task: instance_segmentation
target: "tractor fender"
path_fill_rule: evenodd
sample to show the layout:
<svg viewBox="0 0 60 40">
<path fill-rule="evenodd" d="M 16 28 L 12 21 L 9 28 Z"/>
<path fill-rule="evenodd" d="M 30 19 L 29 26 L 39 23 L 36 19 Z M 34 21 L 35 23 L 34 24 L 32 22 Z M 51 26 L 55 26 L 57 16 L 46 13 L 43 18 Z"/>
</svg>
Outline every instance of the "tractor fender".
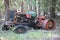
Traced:
<svg viewBox="0 0 60 40">
<path fill-rule="evenodd" d="M 5 25 L 9 25 L 10 23 L 10 21 L 6 21 L 5 24 Z"/>
<path fill-rule="evenodd" d="M 43 21 L 42 24 L 42 28 L 49 30 L 49 27 L 47 26 L 49 22 L 52 22 L 52 26 L 53 24 L 52 29 L 55 28 L 55 21 L 53 20 L 47 19 Z"/>
<path fill-rule="evenodd" d="M 22 27 L 26 28 L 22 25 L 16 25 L 14 28 L 14 29 Z"/>
<path fill-rule="evenodd" d="M 26 29 L 26 30 L 30 30 L 31 28 L 30 29 L 29 25 L 18 25 L 13 28 L 16 29 L 16 28 L 20 27 L 18 28 L 22 27 Z"/>
<path fill-rule="evenodd" d="M 12 25 L 14 23 L 11 21 L 7 21 L 6 20 L 5 25 Z"/>
</svg>

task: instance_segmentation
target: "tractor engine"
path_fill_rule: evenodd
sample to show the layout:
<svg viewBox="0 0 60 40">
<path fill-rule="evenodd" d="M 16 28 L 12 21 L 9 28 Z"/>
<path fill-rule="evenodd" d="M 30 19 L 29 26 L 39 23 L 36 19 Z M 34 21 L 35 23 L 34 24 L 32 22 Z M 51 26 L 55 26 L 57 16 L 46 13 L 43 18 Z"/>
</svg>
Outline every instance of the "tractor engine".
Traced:
<svg viewBox="0 0 60 40">
<path fill-rule="evenodd" d="M 55 21 L 54 21 L 51 19 L 46 19 L 45 16 L 41 16 L 39 17 L 38 18 L 38 22 L 37 27 L 42 27 L 43 29 L 47 29 L 47 30 L 51 29 L 55 29 Z"/>
</svg>

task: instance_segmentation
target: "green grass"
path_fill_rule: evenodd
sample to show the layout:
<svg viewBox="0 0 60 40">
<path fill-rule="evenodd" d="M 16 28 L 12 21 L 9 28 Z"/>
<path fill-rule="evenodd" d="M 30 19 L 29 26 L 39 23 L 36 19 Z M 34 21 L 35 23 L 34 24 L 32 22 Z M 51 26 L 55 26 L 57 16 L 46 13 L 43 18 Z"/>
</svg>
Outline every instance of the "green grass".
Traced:
<svg viewBox="0 0 60 40">
<path fill-rule="evenodd" d="M 51 35 L 52 35 L 50 31 L 49 32 L 41 30 L 32 30 L 24 34 L 17 34 L 11 31 L 3 31 L 5 32 L 1 31 L 0 34 L 0 38 L 2 38 L 4 40 L 40 40 L 45 39 L 51 37 Z"/>
</svg>

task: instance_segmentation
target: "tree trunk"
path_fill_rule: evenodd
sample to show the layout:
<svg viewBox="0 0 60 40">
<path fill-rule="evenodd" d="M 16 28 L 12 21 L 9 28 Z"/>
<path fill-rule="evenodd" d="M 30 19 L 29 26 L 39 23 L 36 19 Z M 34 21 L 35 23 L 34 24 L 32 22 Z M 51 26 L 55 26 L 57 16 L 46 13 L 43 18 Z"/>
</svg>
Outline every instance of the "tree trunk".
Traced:
<svg viewBox="0 0 60 40">
<path fill-rule="evenodd" d="M 24 3 L 22 0 L 21 9 L 22 14 L 24 10 L 23 6 L 24 4 Z"/>
<path fill-rule="evenodd" d="M 38 0 L 38 6 L 39 4 L 38 9 L 38 16 L 40 16 L 40 0 Z"/>
<path fill-rule="evenodd" d="M 35 1 L 34 10 L 37 14 L 36 4 L 36 0 L 33 1 Z"/>
<path fill-rule="evenodd" d="M 9 0 L 4 0 L 5 10 L 6 14 L 7 12 L 5 19 L 5 20 L 9 20 Z"/>
<path fill-rule="evenodd" d="M 29 10 L 32 10 L 31 0 L 29 0 Z"/>
<path fill-rule="evenodd" d="M 52 8 L 51 6 L 50 11 L 51 15 L 50 13 L 51 18 L 55 18 L 56 17 L 55 12 L 56 4 L 56 0 L 52 0 Z"/>
</svg>

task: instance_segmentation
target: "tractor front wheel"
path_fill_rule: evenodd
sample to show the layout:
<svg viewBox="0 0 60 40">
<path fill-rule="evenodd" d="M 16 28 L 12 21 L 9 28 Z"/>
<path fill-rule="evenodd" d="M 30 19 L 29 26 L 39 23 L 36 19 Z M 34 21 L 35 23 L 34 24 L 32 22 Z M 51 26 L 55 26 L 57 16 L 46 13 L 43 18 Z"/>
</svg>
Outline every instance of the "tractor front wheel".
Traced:
<svg viewBox="0 0 60 40">
<path fill-rule="evenodd" d="M 50 29 L 55 29 L 55 22 L 52 20 L 44 20 L 43 25 L 42 23 L 42 28 L 49 30 Z"/>
</svg>

